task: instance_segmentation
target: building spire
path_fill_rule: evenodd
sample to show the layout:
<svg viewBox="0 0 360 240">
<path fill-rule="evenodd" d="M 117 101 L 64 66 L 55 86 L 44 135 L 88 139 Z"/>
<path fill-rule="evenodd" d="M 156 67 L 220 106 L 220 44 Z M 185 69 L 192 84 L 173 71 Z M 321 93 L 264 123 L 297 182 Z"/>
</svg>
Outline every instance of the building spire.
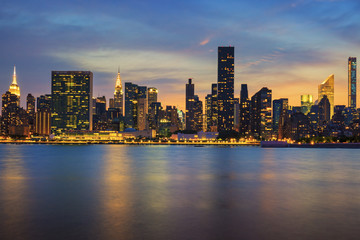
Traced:
<svg viewBox="0 0 360 240">
<path fill-rule="evenodd" d="M 116 94 L 116 92 L 120 92 L 122 95 L 122 86 L 120 72 L 120 67 L 118 67 L 118 71 L 117 75 L 115 89 L 115 93 L 113 94 Z"/>
<path fill-rule="evenodd" d="M 13 94 L 17 95 L 20 99 L 20 89 L 17 83 L 16 68 L 15 64 L 14 66 L 14 70 L 12 83 L 9 88 L 9 91 Z"/>
<path fill-rule="evenodd" d="M 14 68 L 13 79 L 12 84 L 13 84 L 17 85 L 17 81 L 16 72 L 16 67 L 14 64 Z"/>
</svg>

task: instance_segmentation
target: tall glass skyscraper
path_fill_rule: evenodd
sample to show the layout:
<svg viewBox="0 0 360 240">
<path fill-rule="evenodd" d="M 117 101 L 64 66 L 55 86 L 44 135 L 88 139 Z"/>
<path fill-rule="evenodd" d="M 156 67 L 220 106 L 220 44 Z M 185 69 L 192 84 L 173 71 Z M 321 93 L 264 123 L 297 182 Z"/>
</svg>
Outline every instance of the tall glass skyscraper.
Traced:
<svg viewBox="0 0 360 240">
<path fill-rule="evenodd" d="M 234 47 L 218 47 L 218 96 L 218 131 L 230 130 L 234 130 Z"/>
<path fill-rule="evenodd" d="M 324 81 L 319 85 L 318 90 L 318 102 L 320 102 L 322 98 L 326 95 L 329 100 L 330 104 L 330 118 L 333 116 L 334 112 L 334 74 L 332 74 Z"/>
<path fill-rule="evenodd" d="M 357 68 L 357 61 L 356 57 L 349 57 L 348 62 L 348 107 L 350 107 L 356 109 L 356 90 L 357 74 L 356 76 Z"/>
<path fill-rule="evenodd" d="M 59 133 L 68 130 L 92 130 L 92 116 L 93 118 L 92 109 L 93 73 L 89 71 L 52 71 L 52 81 L 51 90 L 52 95 L 51 128 L 53 133 Z"/>
</svg>

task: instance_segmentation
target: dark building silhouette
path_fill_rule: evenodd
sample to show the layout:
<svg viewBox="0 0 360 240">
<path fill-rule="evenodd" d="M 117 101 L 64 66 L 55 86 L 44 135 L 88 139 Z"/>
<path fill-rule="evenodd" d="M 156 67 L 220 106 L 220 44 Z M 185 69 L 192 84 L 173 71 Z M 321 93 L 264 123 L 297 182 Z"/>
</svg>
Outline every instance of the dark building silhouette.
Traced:
<svg viewBox="0 0 360 240">
<path fill-rule="evenodd" d="M 149 128 L 158 131 L 159 129 L 161 117 L 162 107 L 160 102 L 152 102 L 150 105 L 148 115 Z"/>
<path fill-rule="evenodd" d="M 166 106 L 165 113 L 165 115 L 166 119 L 170 122 L 170 132 L 174 132 L 180 130 L 180 120 L 178 115 L 178 111 L 176 107 L 177 106 Z"/>
<path fill-rule="evenodd" d="M 34 114 L 35 112 L 35 97 L 31 94 L 30 93 L 27 95 L 27 99 L 26 110 L 29 114 Z"/>
<path fill-rule="evenodd" d="M 209 133 L 210 129 L 209 131 L 211 124 L 211 94 L 208 94 L 205 98 L 205 115 L 206 131 L 208 131 Z"/>
<path fill-rule="evenodd" d="M 109 98 L 109 108 L 115 108 L 115 102 L 114 98 Z"/>
<path fill-rule="evenodd" d="M 357 109 L 347 107 L 347 108 L 344 109 L 345 125 L 348 126 L 352 124 L 354 120 L 358 119 L 359 116 L 356 110 Z"/>
<path fill-rule="evenodd" d="M 28 115 L 28 119 L 29 129 L 30 133 L 34 133 L 35 131 L 35 97 L 31 94 L 30 93 L 27 95 L 26 106 L 26 110 Z"/>
<path fill-rule="evenodd" d="M 307 115 L 309 118 L 312 129 L 317 132 L 318 127 L 319 123 L 319 105 L 315 105 L 311 106 L 310 112 Z"/>
<path fill-rule="evenodd" d="M 37 110 L 39 110 L 45 108 L 51 111 L 51 102 L 52 102 L 51 98 L 51 94 L 47 94 L 45 95 L 41 95 L 38 97 L 37 98 Z"/>
<path fill-rule="evenodd" d="M 89 71 L 52 71 L 52 82 L 51 87 L 52 95 L 51 128 L 53 133 L 59 133 L 63 131 L 74 130 L 92 130 L 92 116 L 93 118 L 92 109 L 92 97 L 93 73 Z"/>
<path fill-rule="evenodd" d="M 145 118 L 146 118 L 146 112 L 141 111 L 140 117 L 139 115 L 139 99 L 143 99 L 142 102 L 144 102 L 144 99 L 147 100 L 147 87 L 145 86 L 139 86 L 130 82 L 125 82 L 125 127 L 127 128 L 131 128 L 138 129 L 138 120 L 139 116 L 141 121 Z M 145 103 L 147 108 L 148 107 L 147 102 L 140 105 L 145 107 Z"/>
<path fill-rule="evenodd" d="M 194 93 L 195 91 L 195 87 L 193 83 L 191 77 L 188 81 L 188 82 L 186 85 L 186 110 L 185 114 L 186 120 L 186 129 L 189 130 L 195 130 L 195 105 L 194 107 L 195 101 L 195 97 Z"/>
<path fill-rule="evenodd" d="M 203 131 L 203 105 L 202 100 L 201 102 L 196 94 L 194 97 L 194 125 L 195 123 L 194 127 L 195 128 L 190 130 L 194 130 L 198 132 L 201 131 Z"/>
<path fill-rule="evenodd" d="M 345 132 L 345 118 L 344 114 L 346 106 L 344 105 L 335 105 L 334 110 L 334 114 L 329 125 L 329 127 L 330 133 L 332 137 L 340 137 L 344 136 Z"/>
<path fill-rule="evenodd" d="M 94 102 L 93 105 L 96 107 L 92 110 L 94 111 L 93 120 L 93 129 L 96 130 L 104 130 L 108 129 L 108 123 L 106 107 L 106 97 L 104 96 L 100 97 L 97 97 Z M 120 114 L 122 113 L 122 108 L 118 107 Z"/>
<path fill-rule="evenodd" d="M 136 128 L 137 122 L 137 109 L 138 89 L 138 85 L 134 84 L 130 82 L 125 82 L 125 127 L 128 128 Z"/>
<path fill-rule="evenodd" d="M 210 132 L 216 132 L 217 130 L 218 113 L 217 96 L 217 84 L 212 84 L 211 94 L 208 94 L 206 98 L 205 115 L 206 113 L 206 130 Z"/>
<path fill-rule="evenodd" d="M 319 126 L 323 126 L 330 122 L 330 104 L 329 100 L 326 95 L 320 100 L 319 104 Z"/>
<path fill-rule="evenodd" d="M 24 109 L 19 106 L 20 101 L 19 100 L 19 95 L 13 94 L 8 90 L 6 93 L 2 95 L 2 106 L 1 129 L 1 133 L 6 136 L 29 136 L 28 114 Z"/>
<path fill-rule="evenodd" d="M 107 112 L 107 123 L 106 125 L 107 129 L 115 131 L 124 131 L 125 127 L 124 120 L 124 118 L 120 109 L 121 108 L 108 108 Z M 99 127 L 101 127 L 100 125 Z"/>
<path fill-rule="evenodd" d="M 186 85 L 186 130 L 201 131 L 203 130 L 203 108 L 202 101 L 200 101 L 197 95 L 194 95 L 195 89 L 195 87 L 193 83 L 192 84 L 192 79 L 189 79 L 187 84 Z"/>
<path fill-rule="evenodd" d="M 279 99 L 273 100 L 273 131 L 276 136 L 278 136 L 279 125 L 280 117 L 281 117 L 287 113 L 288 107 L 288 99 L 286 98 L 283 98 Z M 283 124 L 283 121 L 282 122 Z"/>
<path fill-rule="evenodd" d="M 310 122 L 309 117 L 300 111 L 301 112 L 296 112 L 291 115 L 291 120 L 290 118 L 291 126 L 291 139 L 296 140 L 313 137 L 314 136 L 314 132 L 311 126 Z"/>
<path fill-rule="evenodd" d="M 230 130 L 234 130 L 234 47 L 218 47 L 218 90 L 217 98 L 218 108 L 218 131 Z"/>
<path fill-rule="evenodd" d="M 240 125 L 239 129 L 240 135 L 244 137 L 249 135 L 250 129 L 250 100 L 248 96 L 248 91 L 247 84 L 241 84 L 240 99 L 240 112 L 239 123 Z"/>
<path fill-rule="evenodd" d="M 256 138 L 262 138 L 267 139 L 271 137 L 272 129 L 272 119 L 271 115 L 272 111 L 271 106 L 272 91 L 265 87 L 252 96 L 251 100 L 251 129 L 252 135 Z"/>
</svg>

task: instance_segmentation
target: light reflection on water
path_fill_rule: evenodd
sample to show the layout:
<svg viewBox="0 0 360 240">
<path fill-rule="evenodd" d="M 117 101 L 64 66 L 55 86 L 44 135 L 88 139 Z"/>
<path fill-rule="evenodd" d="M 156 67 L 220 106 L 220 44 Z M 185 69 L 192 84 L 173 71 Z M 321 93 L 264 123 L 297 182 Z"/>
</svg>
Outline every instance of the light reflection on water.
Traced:
<svg viewBox="0 0 360 240">
<path fill-rule="evenodd" d="M 27 219 L 29 196 L 28 197 L 27 173 L 24 164 L 25 160 L 21 150 L 14 146 L 9 146 L 1 151 L 0 174 L 0 194 L 1 198 L 0 219 L 4 219 L 0 221 L 0 230 L 5 229 L 8 231 L 7 235 L 14 239 L 19 238 L 25 234 L 28 226 L 22 222 L 22 219 Z"/>
<path fill-rule="evenodd" d="M 263 149 L 255 147 L 206 147 L 200 148 L 188 146 L 132 146 L 114 145 L 78 146 L 0 145 L 0 239 L 204 239 L 357 239 L 359 235 L 360 211 L 360 162 L 358 158 L 360 150 L 347 149 Z"/>
</svg>

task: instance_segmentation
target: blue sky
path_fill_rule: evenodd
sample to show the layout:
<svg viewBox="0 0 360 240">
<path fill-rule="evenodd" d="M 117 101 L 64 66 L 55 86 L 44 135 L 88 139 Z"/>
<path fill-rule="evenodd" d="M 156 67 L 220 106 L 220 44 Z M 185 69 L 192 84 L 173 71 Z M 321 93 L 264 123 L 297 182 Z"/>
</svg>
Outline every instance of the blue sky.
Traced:
<svg viewBox="0 0 360 240">
<path fill-rule="evenodd" d="M 205 1 L 100 1 L 84 0 L 62 1 L 13 1 L 3 0 L 0 9 L 0 90 L 3 94 L 11 83 L 12 67 L 16 63 L 23 104 L 28 92 L 36 96 L 50 92 L 51 70 L 90 70 L 94 72 L 94 96 L 105 95 L 108 99 L 113 94 L 117 69 L 119 65 L 123 82 L 130 81 L 137 84 L 159 88 L 159 98 L 163 105 L 177 105 L 184 109 L 185 84 L 190 76 L 194 79 L 196 93 L 203 99 L 210 92 L 211 84 L 217 82 L 217 46 L 235 45 L 235 96 L 239 98 L 240 84 L 247 83 L 249 87 L 249 94 L 252 95 L 262 87 L 266 86 L 273 90 L 273 98 L 288 97 L 291 105 L 300 105 L 300 94 L 313 94 L 317 99 L 317 87 L 329 74 L 335 73 L 335 104 L 347 104 L 347 57 L 360 54 L 360 1 L 328 0 L 216 1 L 209 0 Z"/>
</svg>

